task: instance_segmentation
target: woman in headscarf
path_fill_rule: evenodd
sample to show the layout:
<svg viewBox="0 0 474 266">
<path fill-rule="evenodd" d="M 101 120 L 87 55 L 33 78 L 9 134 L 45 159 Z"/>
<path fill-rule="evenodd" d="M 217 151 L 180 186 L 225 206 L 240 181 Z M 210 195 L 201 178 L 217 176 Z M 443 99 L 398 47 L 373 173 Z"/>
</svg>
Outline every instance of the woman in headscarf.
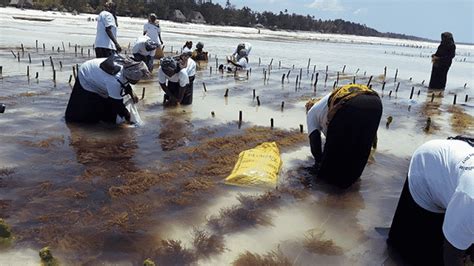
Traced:
<svg viewBox="0 0 474 266">
<path fill-rule="evenodd" d="M 202 42 L 198 42 L 196 45 L 196 49 L 193 52 L 191 58 L 196 61 L 207 61 L 208 59 L 208 52 L 203 51 L 204 45 Z"/>
<path fill-rule="evenodd" d="M 452 34 L 449 32 L 445 32 L 441 34 L 441 42 L 435 54 L 432 55 L 432 63 L 433 63 L 429 87 L 431 89 L 445 90 L 447 78 L 448 71 L 451 65 L 452 60 L 455 56 L 455 51 L 456 47 L 453 38 Z"/>
<path fill-rule="evenodd" d="M 183 45 L 182 50 L 182 54 L 187 54 L 191 55 L 192 54 L 192 50 L 193 42 L 191 41 L 185 41 L 187 42 Z"/>
<path fill-rule="evenodd" d="M 376 92 L 364 85 L 350 84 L 341 87 L 328 94 L 317 102 L 311 101 L 306 104 L 308 132 L 311 152 L 315 160 L 314 171 L 315 177 L 343 189 L 347 188 L 358 180 L 364 169 L 368 159 L 372 145 L 375 139 L 382 113 L 382 104 L 380 98 Z M 326 136 L 326 142 L 322 151 L 321 132 Z"/>
<path fill-rule="evenodd" d="M 139 100 L 134 93 L 130 84 L 136 84 L 139 80 L 149 78 L 151 75 L 145 63 L 127 59 L 120 58 L 118 63 L 114 57 L 108 58 L 100 58 L 87 61 L 81 65 L 78 71 L 78 76 L 75 83 L 67 106 L 65 120 L 69 122 L 95 123 L 101 121 L 109 123 L 116 123 L 118 117 L 130 123 L 130 114 L 125 105 L 123 99 L 124 95 L 130 95 L 135 103 Z"/>
<path fill-rule="evenodd" d="M 164 102 L 170 105 L 183 104 L 192 104 L 192 89 L 188 86 L 189 82 L 189 78 L 188 73 L 186 68 L 181 68 L 178 63 L 176 59 L 168 56 L 161 59 L 160 62 L 160 66 L 157 74 L 160 85 L 166 95 L 164 97 Z"/>
</svg>

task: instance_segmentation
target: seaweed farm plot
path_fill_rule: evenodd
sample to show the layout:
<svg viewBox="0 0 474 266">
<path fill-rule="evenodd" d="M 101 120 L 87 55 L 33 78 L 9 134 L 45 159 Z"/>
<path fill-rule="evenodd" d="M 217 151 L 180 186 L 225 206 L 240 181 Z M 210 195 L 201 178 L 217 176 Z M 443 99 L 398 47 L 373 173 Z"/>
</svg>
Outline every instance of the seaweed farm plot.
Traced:
<svg viewBox="0 0 474 266">
<path fill-rule="evenodd" d="M 386 249 L 385 239 L 407 171 L 410 157 L 415 148 L 427 140 L 474 132 L 474 106 L 472 88 L 458 85 L 441 93 L 429 91 L 424 81 L 400 76 L 396 66 L 381 67 L 377 64 L 337 65 L 320 58 L 316 64 L 296 51 L 292 62 L 277 60 L 283 48 L 266 57 L 258 58 L 258 46 L 251 54 L 251 71 L 219 72 L 218 67 L 225 57 L 220 50 L 206 63 L 199 63 L 194 86 L 194 100 L 191 106 L 163 107 L 163 95 L 156 78 L 138 83 L 134 88 L 141 99 L 137 106 L 145 125 L 138 127 L 65 124 L 64 113 L 79 65 L 92 57 L 91 46 L 65 43 L 55 47 L 35 43 L 0 48 L 0 102 L 6 105 L 5 113 L 0 114 L 0 217 L 1 233 L 9 236 L 8 241 L 0 241 L 0 264 L 14 265 L 39 264 L 38 250 L 47 258 L 50 251 L 62 265 L 142 265 L 146 259 L 160 265 L 281 265 L 362 265 L 398 262 Z M 373 152 L 359 182 L 347 190 L 340 191 L 316 181 L 310 189 L 305 184 L 312 176 L 310 167 L 313 163 L 308 143 L 304 103 L 309 99 L 322 97 L 335 87 L 355 82 L 370 85 L 381 95 L 384 110 L 378 133 L 377 149 Z M 283 162 L 276 188 L 253 188 L 228 186 L 222 181 L 232 170 L 240 152 L 268 141 L 275 141 L 279 146 Z M 281 42 L 271 40 L 257 40 L 270 46 Z M 358 45 L 369 55 L 374 47 Z M 453 72 L 459 85 L 460 75 L 454 67 Z"/>
</svg>

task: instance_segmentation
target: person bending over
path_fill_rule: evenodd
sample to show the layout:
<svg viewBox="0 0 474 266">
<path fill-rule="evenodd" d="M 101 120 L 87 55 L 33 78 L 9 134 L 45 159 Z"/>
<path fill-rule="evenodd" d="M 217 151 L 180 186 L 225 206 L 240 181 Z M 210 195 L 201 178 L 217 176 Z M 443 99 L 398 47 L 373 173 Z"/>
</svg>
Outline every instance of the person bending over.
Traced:
<svg viewBox="0 0 474 266">
<path fill-rule="evenodd" d="M 196 64 L 194 60 L 189 56 L 189 53 L 184 54 L 184 53 L 180 55 L 179 62 L 179 67 L 182 69 L 186 69 L 186 72 L 189 78 L 189 83 L 185 91 L 187 91 L 189 100 L 188 99 L 188 104 L 191 104 L 193 100 L 193 84 L 195 79 L 196 69 Z"/>
<path fill-rule="evenodd" d="M 138 37 L 132 49 L 133 56 L 136 61 L 143 61 L 147 66 L 150 72 L 153 70 L 153 66 L 155 51 L 155 49 L 159 48 L 161 46 L 157 43 L 152 41 L 149 37 L 145 35 L 145 36 Z"/>
<path fill-rule="evenodd" d="M 382 103 L 377 93 L 365 85 L 351 84 L 340 87 L 317 102 L 311 101 L 306 104 L 307 116 L 307 123 L 311 152 L 315 160 L 314 171 L 315 177 L 328 183 L 344 189 L 350 186 L 359 179 L 366 165 L 382 114 Z M 321 132 L 326 136 L 326 142 L 322 151 Z"/>
<path fill-rule="evenodd" d="M 399 254 L 406 263 L 416 265 L 465 265 L 464 261 L 469 254 L 474 261 L 474 138 L 464 138 L 459 136 L 448 140 L 431 140 L 417 148 L 411 159 L 407 177 L 395 212 L 387 241 L 388 245 Z"/>
<path fill-rule="evenodd" d="M 170 105 L 185 104 L 192 104 L 192 90 L 187 86 L 189 83 L 189 79 L 186 68 L 181 68 L 178 63 L 176 59 L 172 57 L 165 57 L 160 60 L 160 67 L 158 70 L 158 81 L 161 87 L 165 93 L 164 99 L 164 103 Z"/>
<path fill-rule="evenodd" d="M 78 71 L 78 77 L 75 83 L 66 109 L 65 118 L 67 122 L 95 123 L 101 121 L 109 123 L 116 123 L 118 116 L 130 123 L 130 113 L 126 108 L 123 99 L 124 95 L 130 95 L 135 102 L 139 101 L 132 89 L 130 84 L 136 84 L 139 80 L 150 78 L 150 73 L 144 62 L 137 62 L 131 59 L 119 59 L 120 63 L 115 62 L 116 58 L 112 55 L 111 57 L 94 59 L 87 61 L 81 65 Z"/>
</svg>

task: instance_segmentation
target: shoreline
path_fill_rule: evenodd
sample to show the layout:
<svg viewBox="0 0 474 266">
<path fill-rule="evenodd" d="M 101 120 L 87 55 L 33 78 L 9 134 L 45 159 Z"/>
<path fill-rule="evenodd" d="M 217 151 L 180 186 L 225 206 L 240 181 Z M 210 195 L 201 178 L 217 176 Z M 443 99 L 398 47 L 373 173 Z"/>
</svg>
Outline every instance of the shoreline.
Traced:
<svg viewBox="0 0 474 266">
<path fill-rule="evenodd" d="M 353 35 L 320 33 L 314 32 L 281 30 L 259 29 L 247 27 L 231 26 L 222 26 L 206 24 L 181 23 L 165 20 L 160 20 L 160 24 L 166 33 L 183 34 L 199 36 L 214 37 L 239 38 L 262 40 L 279 41 L 283 40 L 290 41 L 313 41 L 327 43 L 336 43 L 359 44 L 378 45 L 407 46 L 417 48 L 436 48 L 439 43 L 436 41 L 420 41 L 405 39 L 399 39 L 383 37 L 363 36 Z M 44 18 L 67 19 L 78 19 L 82 18 L 86 21 L 90 18 L 97 16 L 97 14 L 81 13 L 75 16 L 70 12 L 50 11 L 46 11 L 31 9 L 20 9 L 13 7 L 1 7 L 1 18 L 9 17 L 13 20 L 12 16 L 23 15 L 27 15 L 40 16 Z M 125 23 L 133 25 L 142 25 L 146 20 L 146 18 L 128 17 L 118 16 L 119 23 Z M 457 48 L 472 50 L 474 51 L 474 44 L 467 44 L 459 43 Z M 183 25 L 189 26 L 196 31 L 190 33 L 188 27 L 183 27 Z M 53 23 L 58 23 L 54 20 Z"/>
</svg>

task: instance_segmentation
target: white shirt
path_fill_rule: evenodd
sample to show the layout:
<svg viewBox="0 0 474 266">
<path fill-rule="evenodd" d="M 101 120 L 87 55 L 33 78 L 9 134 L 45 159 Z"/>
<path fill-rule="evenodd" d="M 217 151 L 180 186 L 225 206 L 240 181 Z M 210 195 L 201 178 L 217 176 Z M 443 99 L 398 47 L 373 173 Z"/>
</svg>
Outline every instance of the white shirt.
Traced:
<svg viewBox="0 0 474 266">
<path fill-rule="evenodd" d="M 474 148 L 465 142 L 457 140 L 432 140 L 419 147 L 415 152 L 411 160 L 408 176 L 409 187 L 410 193 L 417 204 L 424 209 L 437 213 L 446 213 L 442 228 L 445 237 L 456 249 L 465 250 L 474 242 Z"/>
<path fill-rule="evenodd" d="M 159 39 L 159 35 L 161 32 L 160 26 L 158 25 L 153 24 L 149 22 L 148 22 L 144 24 L 144 28 L 143 29 L 145 33 L 146 31 L 146 36 L 148 36 L 151 40 L 160 44 L 161 44 L 160 40 Z"/>
<path fill-rule="evenodd" d="M 107 73 L 100 68 L 100 64 L 108 58 L 97 58 L 84 62 L 80 67 L 78 72 L 78 76 L 81 86 L 86 90 L 97 94 L 104 98 L 110 97 L 116 99 L 122 99 L 122 96 L 120 94 L 122 89 L 121 84 L 116 80 L 120 80 L 124 84 L 127 80 L 123 76 L 123 72 L 122 68 L 116 75 L 111 75 Z"/>
<path fill-rule="evenodd" d="M 192 49 L 187 47 L 186 45 L 182 50 L 182 53 L 192 53 Z"/>
<path fill-rule="evenodd" d="M 326 137 L 328 126 L 328 101 L 331 93 L 329 93 L 311 107 L 307 114 L 307 119 L 308 135 L 310 135 L 314 130 L 318 130 L 322 132 Z"/>
<path fill-rule="evenodd" d="M 252 48 L 251 44 L 247 42 L 246 42 L 244 43 L 243 43 L 245 48 L 247 51 L 247 56 L 249 55 Z M 234 56 L 237 55 L 238 55 L 238 53 L 237 48 L 236 48 L 233 54 Z"/>
<path fill-rule="evenodd" d="M 109 49 L 116 50 L 115 44 L 113 42 L 107 34 L 106 29 L 107 27 L 111 27 L 112 34 L 116 39 L 117 33 L 117 28 L 114 16 L 109 12 L 107 11 L 102 11 L 99 15 L 97 21 L 97 30 L 95 42 L 95 47 L 101 48 L 105 48 Z"/>
<path fill-rule="evenodd" d="M 247 70 L 250 66 L 246 58 L 247 57 L 244 57 L 240 58 L 237 62 L 237 63 L 240 67 L 243 70 Z"/>
<path fill-rule="evenodd" d="M 161 67 L 159 67 L 158 72 L 158 80 L 160 84 L 165 84 L 167 80 L 171 82 L 179 82 L 180 87 L 185 87 L 188 83 L 189 85 L 189 77 L 185 68 L 180 70 L 180 72 L 176 73 L 172 76 L 171 77 L 166 75 L 163 71 Z"/>
<path fill-rule="evenodd" d="M 188 58 L 187 63 L 186 71 L 188 75 L 188 77 L 190 77 L 195 76 L 196 72 L 196 64 L 194 60 L 190 58 Z"/>
<path fill-rule="evenodd" d="M 155 51 L 156 50 L 147 51 L 146 48 L 146 41 L 150 40 L 150 39 L 147 35 L 138 37 L 132 49 L 132 53 L 135 54 L 137 53 L 142 55 L 145 56 L 154 55 Z"/>
</svg>

